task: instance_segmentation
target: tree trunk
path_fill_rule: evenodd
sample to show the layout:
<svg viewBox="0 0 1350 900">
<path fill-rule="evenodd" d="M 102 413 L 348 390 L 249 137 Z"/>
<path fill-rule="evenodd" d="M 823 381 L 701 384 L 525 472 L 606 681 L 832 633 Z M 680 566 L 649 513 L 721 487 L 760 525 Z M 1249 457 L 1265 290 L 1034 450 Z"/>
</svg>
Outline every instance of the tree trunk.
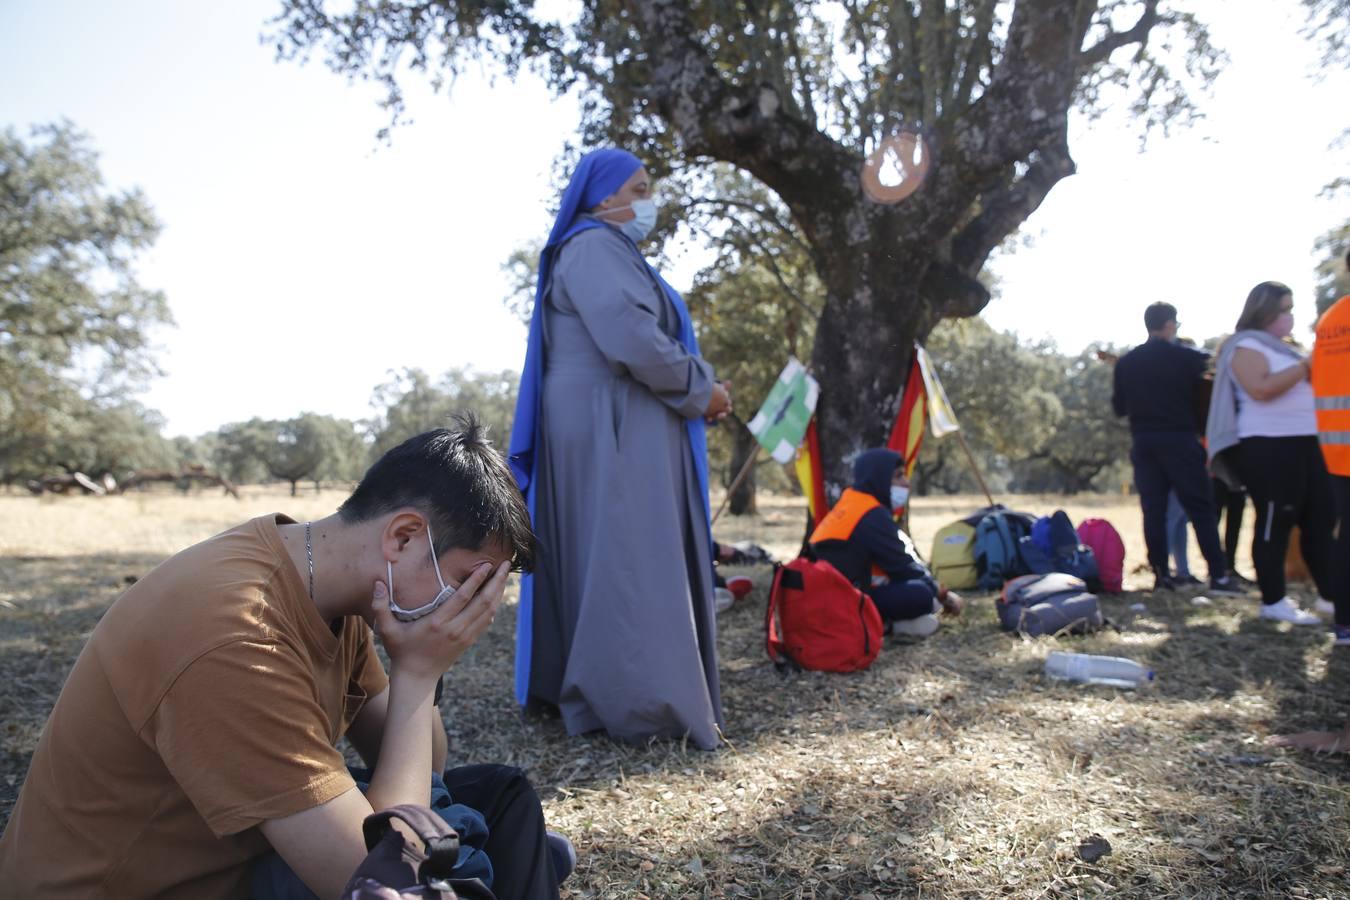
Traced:
<svg viewBox="0 0 1350 900">
<path fill-rule="evenodd" d="M 290 496 L 294 497 L 298 496 L 298 479 L 291 479 L 290 482 L 291 489 L 290 492 Z"/>
<path fill-rule="evenodd" d="M 727 420 L 733 430 L 733 447 L 729 475 L 733 479 L 739 474 L 748 461 L 755 458 L 759 449 L 758 442 L 743 422 L 734 417 Z M 729 500 L 729 510 L 732 515 L 739 516 L 756 513 L 756 464 L 752 462 L 746 476 L 731 494 Z"/>
<path fill-rule="evenodd" d="M 824 250 L 817 246 L 818 266 L 828 273 L 826 310 L 819 321 L 811 363 L 821 391 L 816 415 L 827 501 L 832 504 L 851 482 L 851 461 L 863 450 L 884 445 L 897 414 L 915 340 L 926 336 L 938 319 L 931 311 L 941 307 L 941 302 L 922 295 L 918 286 L 927 267 L 908 247 L 890 247 L 888 253 L 848 252 L 847 248 Z M 907 258 L 896 259 L 900 251 Z"/>
</svg>

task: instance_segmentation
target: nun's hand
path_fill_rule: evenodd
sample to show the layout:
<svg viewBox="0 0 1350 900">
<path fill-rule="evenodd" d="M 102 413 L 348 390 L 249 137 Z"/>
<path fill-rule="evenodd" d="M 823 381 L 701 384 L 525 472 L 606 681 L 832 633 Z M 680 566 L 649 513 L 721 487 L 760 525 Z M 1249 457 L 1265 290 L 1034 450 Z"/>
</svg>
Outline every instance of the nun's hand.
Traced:
<svg viewBox="0 0 1350 900">
<path fill-rule="evenodd" d="M 720 421 L 732 412 L 732 404 L 730 394 L 730 382 L 718 382 L 713 385 L 713 392 L 704 416 L 706 421 L 713 422 Z"/>
</svg>

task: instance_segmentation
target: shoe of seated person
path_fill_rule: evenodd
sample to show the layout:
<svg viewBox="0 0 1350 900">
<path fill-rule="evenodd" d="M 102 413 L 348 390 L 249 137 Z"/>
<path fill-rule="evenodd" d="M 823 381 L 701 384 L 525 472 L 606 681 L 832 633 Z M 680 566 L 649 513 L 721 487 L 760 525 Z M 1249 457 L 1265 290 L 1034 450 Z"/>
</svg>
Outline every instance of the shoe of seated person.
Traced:
<svg viewBox="0 0 1350 900">
<path fill-rule="evenodd" d="M 1332 628 L 1333 646 L 1342 647 L 1350 647 L 1350 626 L 1345 626 L 1337 624 L 1333 624 Z"/>
<path fill-rule="evenodd" d="M 546 836 L 557 882 L 561 884 L 572 872 L 575 868 L 577 858 L 575 849 L 569 839 L 557 832 L 547 831 Z"/>
<path fill-rule="evenodd" d="M 1323 625 L 1321 618 L 1314 614 L 1300 608 L 1290 597 L 1286 596 L 1277 602 L 1263 605 L 1260 612 L 1260 618 L 1286 622 L 1296 625 Z"/>
<path fill-rule="evenodd" d="M 1316 613 L 1327 616 L 1334 616 L 1335 612 L 1335 607 L 1333 602 L 1319 596 L 1313 604 L 1313 608 Z"/>
<path fill-rule="evenodd" d="M 735 597 L 730 589 L 722 587 L 715 587 L 714 591 L 715 609 L 716 613 L 721 613 L 730 608 L 735 601 Z"/>
<path fill-rule="evenodd" d="M 753 582 L 750 578 L 743 576 L 737 576 L 726 579 L 726 585 L 733 595 L 735 600 L 740 600 L 750 593 L 754 586 Z"/>
<path fill-rule="evenodd" d="M 902 635 L 914 637 L 928 637 L 937 631 L 940 626 L 937 616 L 932 614 L 925 614 L 911 619 L 895 620 L 890 623 L 890 633 L 894 635 Z"/>
</svg>

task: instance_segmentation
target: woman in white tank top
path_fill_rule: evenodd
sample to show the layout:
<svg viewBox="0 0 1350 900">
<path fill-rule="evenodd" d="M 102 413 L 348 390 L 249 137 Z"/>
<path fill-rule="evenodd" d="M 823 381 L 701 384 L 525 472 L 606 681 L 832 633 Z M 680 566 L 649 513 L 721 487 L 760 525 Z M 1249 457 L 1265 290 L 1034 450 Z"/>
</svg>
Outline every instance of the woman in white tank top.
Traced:
<svg viewBox="0 0 1350 900">
<path fill-rule="evenodd" d="M 1302 609 L 1285 592 L 1285 561 L 1292 527 L 1299 526 L 1302 554 L 1323 598 L 1327 596 L 1332 532 L 1335 518 L 1328 475 L 1317 440 L 1317 427 L 1308 358 L 1286 341 L 1293 330 L 1293 298 L 1289 287 L 1277 282 L 1264 282 L 1252 290 L 1239 320 L 1230 364 L 1237 394 L 1237 468 L 1253 500 L 1257 515 L 1252 554 L 1263 601 L 1261 617 L 1303 625 L 1321 624 L 1319 617 Z"/>
</svg>

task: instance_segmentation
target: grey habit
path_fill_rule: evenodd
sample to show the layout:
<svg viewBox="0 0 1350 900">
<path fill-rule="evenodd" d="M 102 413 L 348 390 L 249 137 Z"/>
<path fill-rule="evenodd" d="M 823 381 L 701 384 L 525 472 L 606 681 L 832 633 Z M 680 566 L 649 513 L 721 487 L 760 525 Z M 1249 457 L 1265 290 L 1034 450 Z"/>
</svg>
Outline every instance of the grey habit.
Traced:
<svg viewBox="0 0 1350 900">
<path fill-rule="evenodd" d="M 714 383 L 712 368 L 680 345 L 677 313 L 635 249 L 609 226 L 581 231 L 558 251 L 544 311 L 545 352 L 535 526 L 541 549 L 535 572 L 530 698 L 557 706 L 570 735 L 602 729 L 621 741 L 640 742 L 652 737 L 687 738 L 701 749 L 715 749 L 723 723 L 717 665 L 711 550 L 684 420 L 704 414 Z"/>
</svg>

